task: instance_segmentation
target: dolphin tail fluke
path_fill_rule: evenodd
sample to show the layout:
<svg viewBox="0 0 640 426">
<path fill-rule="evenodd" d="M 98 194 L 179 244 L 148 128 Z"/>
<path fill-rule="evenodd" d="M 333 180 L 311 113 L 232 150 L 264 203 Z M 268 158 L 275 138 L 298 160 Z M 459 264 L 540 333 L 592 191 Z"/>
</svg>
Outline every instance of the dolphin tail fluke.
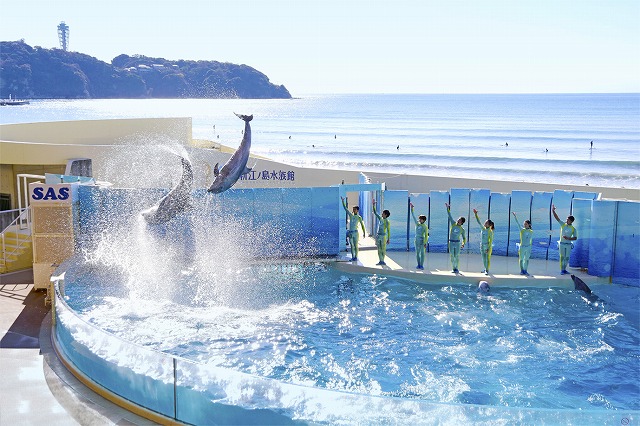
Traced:
<svg viewBox="0 0 640 426">
<path fill-rule="evenodd" d="M 235 115 L 246 122 L 250 122 L 253 118 L 253 115 L 246 115 L 238 114 L 234 112 Z"/>
</svg>

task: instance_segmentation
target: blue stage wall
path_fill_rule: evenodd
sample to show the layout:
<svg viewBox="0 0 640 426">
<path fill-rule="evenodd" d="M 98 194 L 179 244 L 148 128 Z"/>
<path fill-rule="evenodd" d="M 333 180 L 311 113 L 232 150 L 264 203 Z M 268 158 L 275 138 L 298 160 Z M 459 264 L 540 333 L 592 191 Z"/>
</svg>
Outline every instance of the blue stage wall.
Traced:
<svg viewBox="0 0 640 426">
<path fill-rule="evenodd" d="M 379 184 L 356 184 L 331 187 L 305 188 L 236 189 L 214 196 L 203 190 L 193 191 L 194 209 L 187 215 L 182 215 L 154 228 L 157 235 L 174 234 L 176 229 L 188 230 L 194 226 L 222 226 L 230 220 L 241 222 L 241 227 L 266 233 L 278 241 L 258 253 L 266 257 L 287 257 L 299 255 L 335 256 L 345 250 L 346 223 L 339 197 L 347 192 L 361 191 L 362 213 L 371 219 L 371 201 L 375 196 L 380 205 L 380 210 L 391 210 L 391 243 L 388 250 L 414 250 L 415 224 L 410 216 L 409 201 L 414 202 L 416 216 L 426 214 L 429 228 L 428 252 L 447 253 L 449 225 L 445 204 L 450 202 L 453 219 L 465 216 L 468 242 L 464 252 L 479 253 L 479 227 L 473 215 L 473 208 L 478 210 L 481 223 L 488 217 L 496 223 L 493 255 L 517 256 L 515 244 L 520 236 L 510 213 L 515 210 L 521 223 L 531 217 L 534 234 L 532 258 L 558 260 L 559 225 L 551 215 L 551 204 L 556 206 L 559 217 L 563 220 L 572 213 L 579 234 L 570 259 L 570 267 L 587 269 L 589 274 L 609 278 L 616 282 L 640 287 L 640 202 L 597 200 L 595 193 L 562 191 L 542 192 L 515 191 L 511 193 L 492 193 L 488 190 L 456 188 L 449 191 L 432 191 L 427 194 L 409 194 L 405 191 L 381 191 Z M 98 242 L 100 236 L 117 228 L 130 227 L 133 221 L 140 220 L 140 212 L 155 204 L 169 190 L 151 189 L 114 189 L 95 186 L 78 186 L 77 239 L 79 247 L 88 247 Z M 365 219 L 368 230 L 375 231 L 376 221 Z M 193 221 L 193 215 L 201 216 L 201 222 Z"/>
</svg>

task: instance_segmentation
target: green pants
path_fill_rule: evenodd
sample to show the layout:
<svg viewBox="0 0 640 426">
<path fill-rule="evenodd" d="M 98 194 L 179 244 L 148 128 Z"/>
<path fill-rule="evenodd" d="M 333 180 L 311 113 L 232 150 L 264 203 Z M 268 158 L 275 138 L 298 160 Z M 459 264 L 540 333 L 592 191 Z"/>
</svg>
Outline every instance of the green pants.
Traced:
<svg viewBox="0 0 640 426">
<path fill-rule="evenodd" d="M 565 271 L 568 265 L 572 248 L 572 244 L 570 243 L 560 243 L 559 246 L 560 262 L 560 266 L 562 271 Z"/>
<path fill-rule="evenodd" d="M 458 269 L 459 261 L 459 257 L 461 250 L 461 244 L 460 240 L 449 240 L 449 245 L 452 267 L 455 271 L 456 270 Z"/>
<path fill-rule="evenodd" d="M 376 237 L 376 244 L 378 252 L 379 261 L 384 263 L 384 259 L 386 254 L 386 249 L 387 243 L 386 234 L 378 234 Z"/>
<path fill-rule="evenodd" d="M 357 258 L 359 251 L 358 245 L 359 239 L 359 234 L 357 230 L 355 231 L 348 231 L 347 234 L 349 241 L 352 258 Z"/>
<path fill-rule="evenodd" d="M 491 246 L 487 244 L 481 244 L 481 252 L 483 261 L 484 269 L 488 272 L 490 267 L 491 251 Z"/>
<path fill-rule="evenodd" d="M 525 246 L 520 245 L 518 253 L 519 253 L 519 265 L 521 269 L 521 271 L 525 271 L 525 273 L 528 269 L 528 266 L 529 260 L 531 253 L 531 249 L 532 249 L 531 245 Z"/>
<path fill-rule="evenodd" d="M 416 257 L 418 266 L 424 266 L 425 252 L 425 244 L 423 239 L 421 237 L 420 239 L 416 238 L 415 241 Z"/>
</svg>

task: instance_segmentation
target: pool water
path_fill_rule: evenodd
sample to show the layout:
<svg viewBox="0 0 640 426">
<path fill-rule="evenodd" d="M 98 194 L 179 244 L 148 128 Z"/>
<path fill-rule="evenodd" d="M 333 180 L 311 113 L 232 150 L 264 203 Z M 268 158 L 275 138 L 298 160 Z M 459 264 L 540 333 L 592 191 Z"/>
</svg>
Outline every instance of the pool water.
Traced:
<svg viewBox="0 0 640 426">
<path fill-rule="evenodd" d="M 593 285 L 594 296 L 559 288 L 492 288 L 489 294 L 479 294 L 473 286 L 428 284 L 392 277 L 340 272 L 327 263 L 261 263 L 216 274 L 192 269 L 177 271 L 162 283 L 137 281 L 132 285 L 130 277 L 94 266 L 78 265 L 68 269 L 65 281 L 66 302 L 89 322 L 128 341 L 194 361 L 297 384 L 379 396 L 401 397 L 437 402 L 509 407 L 640 410 L 640 328 L 639 323 L 640 289 L 610 285 Z"/>
</svg>

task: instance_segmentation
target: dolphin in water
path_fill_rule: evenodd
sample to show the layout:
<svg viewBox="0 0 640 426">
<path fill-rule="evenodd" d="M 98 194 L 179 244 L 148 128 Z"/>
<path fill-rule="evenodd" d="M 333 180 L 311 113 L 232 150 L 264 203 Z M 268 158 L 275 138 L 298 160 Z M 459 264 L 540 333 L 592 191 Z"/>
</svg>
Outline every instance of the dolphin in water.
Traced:
<svg viewBox="0 0 640 426">
<path fill-rule="evenodd" d="M 180 213 L 189 209 L 192 207 L 191 200 L 191 191 L 193 183 L 193 172 L 191 164 L 187 159 L 181 156 L 181 161 L 183 170 L 180 182 L 154 206 L 146 210 L 141 213 L 148 224 L 155 225 L 165 223 L 172 219 Z"/>
<path fill-rule="evenodd" d="M 245 121 L 245 128 L 243 134 L 243 138 L 239 147 L 231 157 L 219 171 L 217 162 L 214 168 L 214 180 L 208 190 L 211 193 L 221 193 L 232 187 L 241 176 L 251 171 L 251 169 L 246 167 L 249 156 L 251 144 L 251 128 L 249 122 L 253 119 L 253 115 L 245 115 L 235 114 L 240 118 Z"/>
<path fill-rule="evenodd" d="M 586 283 L 578 277 L 572 274 L 571 277 L 574 283 L 575 289 L 576 290 L 584 291 L 586 294 L 591 295 L 592 293 L 591 289 L 588 287 Z"/>
<path fill-rule="evenodd" d="M 480 293 L 488 293 L 490 290 L 490 286 L 488 282 L 483 280 L 479 282 L 477 291 Z"/>
</svg>

